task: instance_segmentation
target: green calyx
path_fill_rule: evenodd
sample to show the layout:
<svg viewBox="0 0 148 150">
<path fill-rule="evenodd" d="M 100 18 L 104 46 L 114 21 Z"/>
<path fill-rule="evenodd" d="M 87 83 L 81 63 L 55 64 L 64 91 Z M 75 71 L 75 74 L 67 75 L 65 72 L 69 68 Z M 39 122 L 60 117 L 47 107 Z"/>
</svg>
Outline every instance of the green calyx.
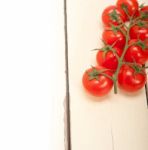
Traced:
<svg viewBox="0 0 148 150">
<path fill-rule="evenodd" d="M 135 64 L 131 66 L 134 70 L 135 71 L 134 74 L 142 73 L 143 75 L 144 71 L 144 68 L 140 66 L 135 63 L 133 63 Z"/>
<path fill-rule="evenodd" d="M 88 73 L 89 79 L 90 80 L 96 79 L 97 81 L 99 78 L 99 76 L 98 76 L 100 73 L 97 69 L 93 67 L 92 71 Z"/>
<path fill-rule="evenodd" d="M 144 23 L 140 21 L 138 23 L 137 21 L 137 25 L 140 27 L 143 27 L 144 25 Z"/>
<path fill-rule="evenodd" d="M 112 11 L 113 12 L 109 14 L 109 15 L 111 19 L 112 20 L 119 21 L 119 16 L 121 15 L 117 14 L 117 13 L 115 9 Z"/>
<path fill-rule="evenodd" d="M 120 27 L 119 26 L 111 25 L 111 29 L 114 33 L 118 33 L 116 32 L 120 31 Z"/>
<path fill-rule="evenodd" d="M 128 16 L 129 14 L 129 13 L 127 5 L 124 4 L 124 2 L 121 6 L 121 7 Z"/>
<path fill-rule="evenodd" d="M 136 24 L 140 27 L 148 27 L 147 23 L 146 22 L 142 22 L 140 19 Z"/>
<path fill-rule="evenodd" d="M 138 66 L 134 64 L 132 67 L 136 72 L 136 73 L 140 73 L 141 72 L 141 68 Z"/>
<path fill-rule="evenodd" d="M 105 76 L 110 79 L 112 80 L 112 77 L 111 77 L 104 72 L 110 69 L 104 69 L 98 70 L 94 67 L 92 65 L 92 71 L 90 72 L 88 72 L 89 80 L 94 80 L 92 79 L 99 80 L 99 75 L 101 75 Z"/>
<path fill-rule="evenodd" d="M 135 44 L 141 47 L 143 51 L 144 50 L 146 49 L 146 45 L 145 42 L 144 42 L 140 40 Z"/>
<path fill-rule="evenodd" d="M 100 50 L 104 51 L 108 51 L 111 50 L 111 47 L 108 45 L 104 47 Z"/>
<path fill-rule="evenodd" d="M 148 19 L 148 12 L 147 11 L 145 12 L 140 12 L 140 18 L 143 19 Z"/>
<path fill-rule="evenodd" d="M 107 45 L 106 46 L 102 48 L 103 54 L 103 59 L 105 59 L 107 52 L 112 51 L 113 51 L 111 46 Z"/>
<path fill-rule="evenodd" d="M 145 3 L 142 3 L 139 7 L 141 10 L 145 5 Z"/>
</svg>

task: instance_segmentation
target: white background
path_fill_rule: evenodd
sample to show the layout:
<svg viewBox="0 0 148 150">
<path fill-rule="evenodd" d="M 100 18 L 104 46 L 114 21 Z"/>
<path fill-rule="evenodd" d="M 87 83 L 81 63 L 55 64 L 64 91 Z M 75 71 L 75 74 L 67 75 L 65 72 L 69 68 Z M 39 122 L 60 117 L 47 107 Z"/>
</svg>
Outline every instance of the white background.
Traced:
<svg viewBox="0 0 148 150">
<path fill-rule="evenodd" d="M 0 3 L 0 149 L 5 150 L 64 150 L 63 127 L 63 105 L 62 105 L 65 95 L 65 80 L 64 68 L 65 64 L 64 59 L 64 49 L 63 16 L 63 1 L 59 0 L 1 0 Z"/>
</svg>

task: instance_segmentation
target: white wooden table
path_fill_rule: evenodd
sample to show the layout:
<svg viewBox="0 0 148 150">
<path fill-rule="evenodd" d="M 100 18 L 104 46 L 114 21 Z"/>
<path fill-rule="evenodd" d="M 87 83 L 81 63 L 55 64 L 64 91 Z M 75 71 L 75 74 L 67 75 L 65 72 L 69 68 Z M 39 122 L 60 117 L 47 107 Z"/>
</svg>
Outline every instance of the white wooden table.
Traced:
<svg viewBox="0 0 148 150">
<path fill-rule="evenodd" d="M 85 0 L 67 0 L 68 27 L 69 60 L 69 67 L 70 89 L 70 98 L 71 120 L 71 138 L 72 150 L 148 150 L 148 112 L 145 92 L 145 88 L 137 94 L 132 96 L 130 95 L 126 95 L 119 90 L 118 94 L 114 96 L 113 92 L 108 96 L 104 98 L 104 101 L 100 102 L 94 102 L 95 97 L 92 97 L 85 92 L 82 86 L 81 80 L 84 70 L 92 65 L 96 65 L 95 58 L 96 52 L 91 52 L 92 49 L 96 48 L 101 47 L 101 34 L 103 30 L 101 19 L 101 14 L 104 8 L 108 5 L 113 5 L 115 2 L 115 0 L 105 1 L 93 0 L 95 1 Z M 144 2 L 148 2 L 145 0 L 141 1 Z"/>
<path fill-rule="evenodd" d="M 64 16 L 64 1 L 58 0 L 27 0 L 23 1 L 17 0 L 1 0 L 0 5 L 0 150 L 65 150 L 64 119 L 64 104 L 66 97 L 65 65 Z M 102 27 L 100 18 L 102 10 L 108 5 L 113 4 L 115 0 L 104 1 L 96 0 L 67 0 L 68 46 L 69 82 L 70 101 L 71 135 L 71 150 L 148 150 L 148 112 L 146 104 L 146 99 L 144 89 L 138 94 L 133 96 L 127 96 L 120 92 L 118 95 L 113 95 L 113 91 L 103 102 L 92 102 L 93 97 L 85 93 L 81 83 L 81 78 L 83 73 L 86 68 L 95 63 L 95 53 L 89 50 L 99 47 L 102 30 Z M 147 0 L 140 0 L 143 2 L 147 2 Z"/>
</svg>

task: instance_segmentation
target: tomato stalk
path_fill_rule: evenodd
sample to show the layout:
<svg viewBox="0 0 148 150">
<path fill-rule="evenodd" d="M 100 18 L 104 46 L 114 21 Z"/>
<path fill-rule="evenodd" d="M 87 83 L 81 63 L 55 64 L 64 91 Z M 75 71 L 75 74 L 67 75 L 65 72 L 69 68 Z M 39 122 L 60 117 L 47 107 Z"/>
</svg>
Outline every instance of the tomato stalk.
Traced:
<svg viewBox="0 0 148 150">
<path fill-rule="evenodd" d="M 113 77 L 114 87 L 114 92 L 116 95 L 118 91 L 117 86 L 118 75 L 121 67 L 123 63 L 123 59 L 126 52 L 129 46 L 128 43 L 130 36 L 129 35 L 130 29 L 132 26 L 133 17 L 130 17 L 129 26 L 127 28 L 127 32 L 126 39 L 125 48 L 124 46 L 123 52 L 120 58 L 118 58 L 118 66 L 116 71 Z"/>
<path fill-rule="evenodd" d="M 121 7 L 124 11 L 128 18 L 129 20 L 130 18 L 130 17 L 127 6 L 124 4 L 122 4 Z"/>
<path fill-rule="evenodd" d="M 127 31 L 126 35 L 123 30 L 123 34 L 124 34 L 126 39 L 125 44 L 122 55 L 120 56 L 122 57 L 117 56 L 119 55 L 117 54 L 115 48 L 114 50 L 114 45 L 115 45 L 117 41 L 111 45 L 112 46 L 106 44 L 107 43 L 103 43 L 106 45 L 105 46 L 104 48 L 101 48 L 105 51 L 108 49 L 112 51 L 113 51 L 114 55 L 115 54 L 118 61 L 118 65 L 115 73 L 112 78 L 108 77 L 105 73 L 101 72 L 101 74 L 111 79 L 112 79 L 112 80 L 114 84 L 114 93 L 117 94 L 118 90 L 117 85 L 118 75 L 121 67 L 123 63 L 123 59 L 126 52 L 130 45 L 128 44 L 130 37 L 129 33 L 130 31 L 131 26 L 132 28 L 133 22 L 133 17 L 130 17 L 129 24 L 127 27 L 125 24 L 122 24 L 122 27 L 125 27 L 126 26 Z M 115 30 L 116 32 L 117 29 L 121 31 L 122 31 L 121 29 L 121 25 L 120 25 L 116 27 L 113 25 L 112 26 L 113 30 Z M 96 50 L 100 50 L 98 49 L 93 49 Z"/>
<path fill-rule="evenodd" d="M 131 16 L 129 20 L 129 24 L 127 27 L 126 25 L 127 33 L 125 37 L 126 39 L 125 46 L 123 50 L 123 52 L 120 58 L 117 57 L 118 61 L 118 66 L 116 71 L 113 77 L 114 85 L 114 93 L 117 94 L 117 84 L 118 76 L 120 69 L 122 65 L 123 64 L 126 62 L 123 62 L 123 59 L 126 53 L 127 49 L 131 46 L 135 44 L 138 44 L 138 43 L 133 43 L 129 45 L 129 42 L 128 44 L 130 37 L 129 33 L 131 28 L 131 27 L 135 25 L 139 21 L 140 17 L 138 17 L 134 19 L 134 16 L 132 16 L 132 18 Z M 139 43 L 140 44 L 143 44 L 140 40 Z M 144 67 L 147 68 L 148 68 L 148 67 Z"/>
</svg>

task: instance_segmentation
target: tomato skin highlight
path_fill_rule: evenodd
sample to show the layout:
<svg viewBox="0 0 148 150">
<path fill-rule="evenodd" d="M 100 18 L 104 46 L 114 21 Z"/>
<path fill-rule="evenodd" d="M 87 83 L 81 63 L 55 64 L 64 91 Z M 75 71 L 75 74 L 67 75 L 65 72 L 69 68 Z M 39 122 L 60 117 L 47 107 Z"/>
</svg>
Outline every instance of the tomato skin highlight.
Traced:
<svg viewBox="0 0 148 150">
<path fill-rule="evenodd" d="M 122 9 L 122 7 L 123 3 L 126 7 L 127 5 L 127 11 L 128 9 L 129 16 L 138 16 L 139 12 L 138 8 L 139 10 L 139 5 L 137 0 L 117 0 L 117 1 L 116 5 L 120 8 Z M 127 21 L 129 19 L 127 15 L 126 14 L 127 17 Z"/>
<path fill-rule="evenodd" d="M 125 59 L 125 61 L 130 62 L 135 62 L 139 64 L 145 64 L 147 62 L 148 58 L 148 48 L 147 48 L 143 50 L 142 47 L 141 47 L 137 45 L 133 45 L 129 47 L 126 52 L 124 57 Z M 130 44 L 136 43 L 138 40 L 136 39 L 132 39 L 134 40 L 130 40 L 129 43 Z"/>
<path fill-rule="evenodd" d="M 136 73 L 134 69 L 131 66 L 127 65 L 123 65 L 120 69 L 118 76 L 118 84 L 121 89 L 128 92 L 135 92 L 143 88 L 145 84 L 147 79 L 145 71 L 144 71 L 140 73 Z"/>
<path fill-rule="evenodd" d="M 112 45 L 116 42 L 117 43 L 113 46 L 123 49 L 125 45 L 125 37 L 121 31 L 114 32 L 114 31 L 110 29 L 106 29 L 102 34 L 102 39 L 106 44 L 111 45 Z M 124 29 L 123 30 L 126 32 Z"/>
<path fill-rule="evenodd" d="M 113 81 L 107 77 L 104 77 L 106 76 L 100 74 L 99 76 L 98 74 L 98 79 L 99 80 L 95 79 L 90 80 L 89 78 L 89 75 L 87 75 L 93 71 L 93 68 L 89 68 L 91 69 L 87 69 L 84 73 L 83 75 L 82 82 L 84 87 L 90 94 L 94 96 L 101 97 L 107 95 L 111 90 L 113 86 Z M 108 71 L 103 72 L 110 76 L 112 76 L 112 72 Z M 94 68 L 99 71 L 99 70 L 104 69 L 103 67 L 99 66 Z"/>
<path fill-rule="evenodd" d="M 137 25 L 133 25 L 135 26 L 131 27 L 130 32 L 130 38 L 133 39 L 141 39 L 143 41 L 147 39 L 148 39 L 148 24 L 147 27 L 141 27 Z"/>
<path fill-rule="evenodd" d="M 104 24 L 104 25 L 109 26 L 111 26 L 111 24 L 116 25 L 122 24 L 118 22 L 120 19 L 124 22 L 126 21 L 126 17 L 123 11 L 119 8 L 113 5 L 111 6 L 109 6 L 105 9 L 104 10 L 102 14 L 102 20 Z M 115 11 L 119 16 L 119 17 L 118 21 L 111 19 L 110 14 L 114 11 L 115 9 Z"/>
<path fill-rule="evenodd" d="M 118 64 L 118 60 L 115 54 L 110 50 L 107 51 L 106 54 L 104 54 L 105 52 L 101 50 L 99 50 L 96 56 L 96 58 L 98 65 L 99 65 L 112 70 L 115 71 L 117 68 Z M 122 54 L 122 50 L 118 48 L 114 47 L 114 48 L 116 51 L 118 56 L 120 57 Z"/>
</svg>

